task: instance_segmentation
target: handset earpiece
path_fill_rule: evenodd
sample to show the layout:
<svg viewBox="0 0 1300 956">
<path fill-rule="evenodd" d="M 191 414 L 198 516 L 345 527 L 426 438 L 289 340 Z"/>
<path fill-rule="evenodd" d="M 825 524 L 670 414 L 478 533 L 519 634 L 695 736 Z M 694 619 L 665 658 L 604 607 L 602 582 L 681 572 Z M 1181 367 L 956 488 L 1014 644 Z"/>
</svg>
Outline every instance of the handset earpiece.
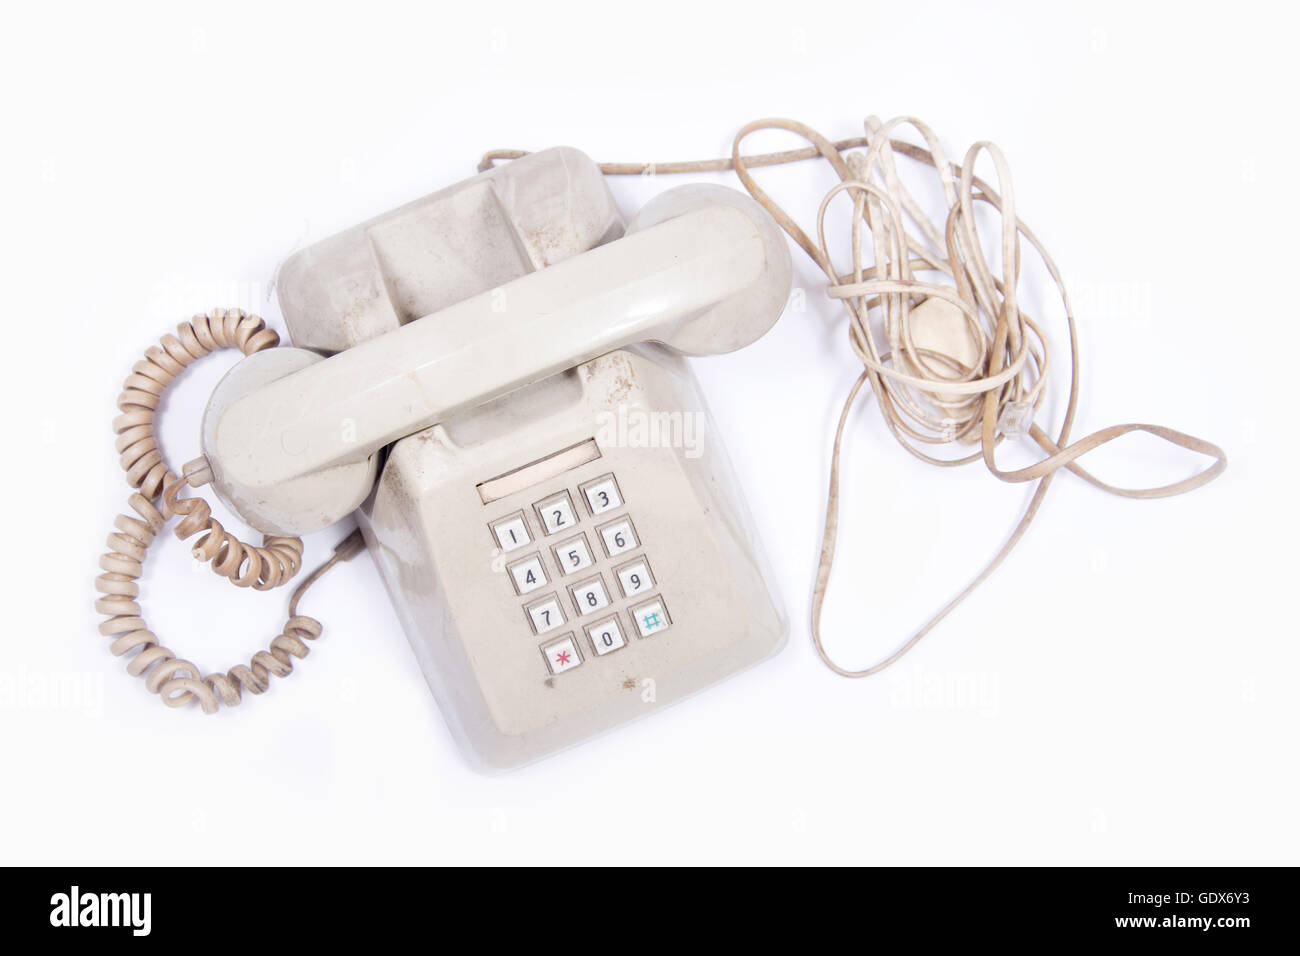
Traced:
<svg viewBox="0 0 1300 956">
<path fill-rule="evenodd" d="M 203 448 L 217 494 L 247 522 L 265 533 L 301 534 L 319 530 L 344 517 L 363 500 L 374 482 L 375 453 L 393 441 L 521 387 L 626 345 L 653 340 L 691 356 L 737 350 L 764 334 L 782 314 L 791 284 L 791 261 L 784 236 L 766 211 L 749 197 L 723 186 L 695 185 L 672 189 L 648 204 L 622 238 L 449 307 L 326 359 L 301 349 L 280 349 L 248 358 L 223 379 L 210 399 L 203 427 Z"/>
</svg>

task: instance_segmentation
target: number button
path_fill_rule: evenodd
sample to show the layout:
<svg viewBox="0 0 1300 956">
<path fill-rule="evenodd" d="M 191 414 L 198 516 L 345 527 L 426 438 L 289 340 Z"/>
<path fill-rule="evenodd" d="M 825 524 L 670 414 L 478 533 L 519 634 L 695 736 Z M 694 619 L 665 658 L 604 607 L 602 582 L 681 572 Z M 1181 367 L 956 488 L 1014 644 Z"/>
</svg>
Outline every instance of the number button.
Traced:
<svg viewBox="0 0 1300 956">
<path fill-rule="evenodd" d="M 528 605 L 526 610 L 535 633 L 541 635 L 565 624 L 565 618 L 559 601 L 554 593 Z"/>
<path fill-rule="evenodd" d="M 529 593 L 547 584 L 547 578 L 539 555 L 535 553 L 528 557 L 509 565 L 508 569 L 517 593 L 521 595 Z"/>
<path fill-rule="evenodd" d="M 508 553 L 531 543 L 531 538 L 522 512 L 518 512 L 492 523 L 490 526 L 498 545 L 503 553 Z"/>
<path fill-rule="evenodd" d="M 569 634 L 541 648 L 551 674 L 559 674 L 577 667 L 581 664 L 582 660 L 572 635 Z"/>
<path fill-rule="evenodd" d="M 611 558 L 637 548 L 639 543 L 630 519 L 624 517 L 599 528 L 598 531 L 606 553 Z"/>
<path fill-rule="evenodd" d="M 630 614 L 639 634 L 643 638 L 649 637 L 670 627 L 671 621 L 661 598 L 655 598 L 631 609 Z"/>
<path fill-rule="evenodd" d="M 639 558 L 619 568 L 615 572 L 624 597 L 632 597 L 652 589 L 655 583 L 647 562 L 644 558 Z"/>
<path fill-rule="evenodd" d="M 556 495 L 534 505 L 547 535 L 567 530 L 577 524 L 577 520 L 573 510 L 572 502 L 567 491 L 563 491 Z"/>
<path fill-rule="evenodd" d="M 625 646 L 626 642 L 616 616 L 587 627 L 586 632 L 594 652 L 599 656 L 615 651 Z"/>
<path fill-rule="evenodd" d="M 596 479 L 581 486 L 581 490 L 586 501 L 590 512 L 594 517 L 622 506 L 623 500 L 614 477 L 610 474 Z"/>
<path fill-rule="evenodd" d="M 609 606 L 610 602 L 603 580 L 599 574 L 594 577 L 569 588 L 575 606 L 580 615 L 585 615 L 597 612 Z"/>
<path fill-rule="evenodd" d="M 575 573 L 591 566 L 594 561 L 585 533 L 554 546 L 553 550 L 557 564 L 565 575 Z"/>
</svg>

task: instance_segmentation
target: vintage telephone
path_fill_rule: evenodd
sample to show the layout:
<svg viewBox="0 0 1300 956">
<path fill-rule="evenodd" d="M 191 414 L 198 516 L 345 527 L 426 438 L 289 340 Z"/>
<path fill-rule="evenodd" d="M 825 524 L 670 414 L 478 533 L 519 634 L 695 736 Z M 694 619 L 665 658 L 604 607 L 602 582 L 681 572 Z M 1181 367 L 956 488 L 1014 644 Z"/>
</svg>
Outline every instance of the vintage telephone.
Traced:
<svg viewBox="0 0 1300 956">
<path fill-rule="evenodd" d="M 839 449 L 847 415 L 863 384 L 871 384 L 892 429 L 918 456 L 943 463 L 981 460 L 1003 480 L 1040 482 L 1018 529 L 971 588 L 993 569 L 1028 526 L 1053 475 L 1063 467 L 1117 494 L 1152 496 L 1189 490 L 1222 472 L 1226 458 L 1214 445 L 1159 426 L 1125 424 L 1069 444 L 1077 388 L 1055 440 L 1034 426 L 1047 364 L 1046 339 L 1016 303 L 1021 237 L 1042 248 L 1016 217 L 1001 153 L 980 143 L 958 168 L 921 123 L 924 148 L 890 138 L 893 124 L 868 120 L 865 138 L 833 143 L 790 121 L 766 121 L 741 130 L 731 160 L 657 166 L 660 173 L 734 169 L 751 195 L 720 185 L 679 185 L 654 198 L 625 225 L 604 177 L 646 170 L 644 164 L 597 165 L 575 149 L 489 154 L 479 175 L 317 243 L 284 262 L 275 287 L 294 348 L 282 348 L 261 320 L 233 310 L 197 316 L 149 350 L 125 383 L 115 428 L 135 514 L 119 516 L 97 583 L 113 651 L 170 706 L 198 701 L 209 713 L 288 674 L 322 628 L 296 609 L 307 584 L 363 547 L 355 533 L 296 590 L 285 631 L 246 665 L 208 675 L 162 646 L 143 621 L 137 582 L 148 545 L 172 516 L 197 557 L 238 585 L 269 589 L 293 579 L 301 564 L 301 536 L 354 513 L 430 686 L 458 743 L 480 769 L 516 767 L 676 700 L 779 651 L 789 631 L 744 504 L 693 374 L 681 357 L 734 351 L 759 338 L 780 318 L 791 288 L 787 232 L 827 273 L 831 294 L 850 310 L 850 343 L 866 367 L 849 394 L 836 438 L 826 536 L 814 599 L 813 638 L 830 667 L 851 677 L 874 672 L 898 657 L 970 590 L 962 593 L 893 656 L 866 671 L 845 671 L 822 653 L 818 621 L 835 544 Z M 1217 459 L 1211 467 L 1176 485 L 1130 492 L 1104 485 L 1074 463 L 1081 454 L 1131 430 L 1144 430 Z M 245 353 L 211 395 L 201 430 L 202 457 L 173 473 L 157 448 L 152 421 L 162 391 L 189 363 L 223 346 Z M 823 203 L 816 246 L 754 182 L 751 167 L 821 155 L 842 177 Z M 928 222 L 895 175 L 896 154 L 934 167 L 951 211 L 942 229 Z M 843 274 L 831 263 L 823 226 L 827 205 L 842 192 L 853 204 L 853 266 Z M 812 148 L 747 158 L 739 150 L 743 136 L 770 125 L 805 135 Z M 203 500 L 180 492 L 206 484 L 265 539 L 260 547 L 243 543 L 220 526 Z M 1030 435 L 1048 457 L 1026 470 L 999 472 L 992 454 L 999 441 Z M 1001 212 L 1001 278 L 987 265 L 972 209 L 979 201 Z M 998 193 L 972 173 L 980 149 L 989 150 L 1001 181 Z M 933 459 L 925 446 L 965 442 L 982 448 L 964 459 Z M 680 440 L 686 427 L 704 435 L 696 444 Z M 924 272 L 942 272 L 951 282 L 921 281 Z"/>
</svg>

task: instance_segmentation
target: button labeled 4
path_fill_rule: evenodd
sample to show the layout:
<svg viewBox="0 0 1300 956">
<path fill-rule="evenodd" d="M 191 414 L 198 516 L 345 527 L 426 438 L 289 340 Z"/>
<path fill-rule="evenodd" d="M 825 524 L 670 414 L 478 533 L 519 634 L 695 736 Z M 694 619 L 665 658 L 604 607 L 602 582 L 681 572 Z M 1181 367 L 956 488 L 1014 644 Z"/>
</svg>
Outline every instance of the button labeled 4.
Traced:
<svg viewBox="0 0 1300 956">
<path fill-rule="evenodd" d="M 507 566 L 517 593 L 521 595 L 529 593 L 547 584 L 547 578 L 539 554 L 534 554 Z"/>
</svg>

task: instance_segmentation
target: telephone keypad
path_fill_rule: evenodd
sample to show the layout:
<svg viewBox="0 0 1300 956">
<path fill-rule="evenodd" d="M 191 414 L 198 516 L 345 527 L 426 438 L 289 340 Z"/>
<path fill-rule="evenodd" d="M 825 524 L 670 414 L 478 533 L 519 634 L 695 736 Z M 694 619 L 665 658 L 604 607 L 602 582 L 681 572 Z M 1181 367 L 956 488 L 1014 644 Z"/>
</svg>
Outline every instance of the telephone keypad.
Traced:
<svg viewBox="0 0 1300 956">
<path fill-rule="evenodd" d="M 612 558 L 633 550 L 640 545 L 630 519 L 625 516 L 598 528 L 598 532 L 607 556 Z"/>
<path fill-rule="evenodd" d="M 538 589 L 546 585 L 548 580 L 539 554 L 535 553 L 525 558 L 507 566 L 517 593 L 523 595 Z"/>
<path fill-rule="evenodd" d="M 534 506 L 537 511 L 543 526 L 544 532 L 548 535 L 568 530 L 578 524 L 570 497 L 566 490 L 538 503 Z"/>
<path fill-rule="evenodd" d="M 533 633 L 538 639 L 564 628 L 572 620 L 581 622 L 579 629 L 542 643 L 539 647 L 551 676 L 579 667 L 587 654 L 593 660 L 626 648 L 631 637 L 648 638 L 668 629 L 672 622 L 662 595 L 655 593 L 659 585 L 630 515 L 625 510 L 621 490 L 613 473 L 555 491 L 521 510 L 490 522 L 492 532 L 503 552 L 514 551 L 534 542 L 526 512 L 532 511 L 543 536 L 550 538 L 541 552 L 534 552 L 505 565 L 517 595 L 528 595 L 550 584 L 550 573 L 566 579 L 566 588 L 524 601 L 522 609 Z M 574 506 L 575 494 L 585 507 L 583 514 Z M 599 554 L 593 545 L 593 538 L 601 543 Z M 568 591 L 568 608 L 561 597 Z"/>
<path fill-rule="evenodd" d="M 502 553 L 508 553 L 530 544 L 532 540 L 524 517 L 523 512 L 517 512 L 493 522 L 490 526 L 495 539 Z"/>
<path fill-rule="evenodd" d="M 533 627 L 534 633 L 541 635 L 561 626 L 565 623 L 565 616 L 559 600 L 554 592 L 545 597 L 526 606 L 525 610 Z"/>
<path fill-rule="evenodd" d="M 615 510 L 623 505 L 623 500 L 613 474 L 606 474 L 581 486 L 581 490 L 589 511 L 593 517 Z"/>
<path fill-rule="evenodd" d="M 562 574 L 568 575 L 585 569 L 594 565 L 594 559 L 585 533 L 581 533 L 575 537 L 554 546 L 553 550 L 556 562 L 560 569 Z"/>
<path fill-rule="evenodd" d="M 542 652 L 550 672 L 554 675 L 576 668 L 582 663 L 582 659 L 572 634 L 570 633 L 544 646 Z"/>
</svg>

